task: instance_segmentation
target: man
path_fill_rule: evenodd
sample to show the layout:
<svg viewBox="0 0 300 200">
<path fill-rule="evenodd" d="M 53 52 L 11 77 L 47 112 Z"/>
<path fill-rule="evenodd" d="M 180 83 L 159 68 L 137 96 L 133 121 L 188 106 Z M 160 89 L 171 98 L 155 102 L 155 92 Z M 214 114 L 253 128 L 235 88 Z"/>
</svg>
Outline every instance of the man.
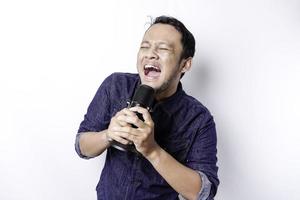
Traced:
<svg viewBox="0 0 300 200">
<path fill-rule="evenodd" d="M 128 199 L 138 200 L 143 199 L 178 199 L 178 193 L 187 199 L 213 199 L 216 193 L 219 182 L 217 175 L 216 138 L 216 132 L 213 118 L 205 107 L 195 99 L 184 92 L 180 80 L 184 73 L 190 69 L 195 50 L 195 41 L 193 36 L 180 21 L 171 17 L 159 16 L 152 24 L 145 33 L 137 57 L 137 66 L 138 74 L 115 73 L 106 78 L 98 90 L 88 109 L 87 113 L 79 128 L 75 145 L 77 153 L 84 158 L 91 158 L 99 155 L 107 149 L 106 161 L 97 188 L 98 199 L 107 199 L 111 200 Z M 155 101 L 151 113 L 146 109 L 141 107 L 127 108 L 127 102 L 130 101 L 136 88 L 141 84 L 145 84 L 155 89 Z M 127 151 L 121 151 L 111 146 L 111 140 L 126 145 L 134 144 L 138 153 Z M 138 118 L 135 112 L 142 113 L 144 121 Z"/>
</svg>

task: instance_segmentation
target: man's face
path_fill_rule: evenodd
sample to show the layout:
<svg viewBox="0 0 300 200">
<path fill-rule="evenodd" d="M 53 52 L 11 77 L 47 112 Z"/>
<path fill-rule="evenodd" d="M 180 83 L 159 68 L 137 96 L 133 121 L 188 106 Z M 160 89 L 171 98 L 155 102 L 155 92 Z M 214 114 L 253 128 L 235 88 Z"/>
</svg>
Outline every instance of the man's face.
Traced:
<svg viewBox="0 0 300 200">
<path fill-rule="evenodd" d="M 181 35 L 173 26 L 164 24 L 154 24 L 146 31 L 141 44 L 140 49 L 138 53 L 137 60 L 137 67 L 139 75 L 141 79 L 142 84 L 148 85 L 152 87 L 156 90 L 158 95 L 162 98 L 167 97 L 171 95 L 176 91 L 178 83 L 180 79 L 181 72 L 180 57 L 182 52 Z"/>
</svg>

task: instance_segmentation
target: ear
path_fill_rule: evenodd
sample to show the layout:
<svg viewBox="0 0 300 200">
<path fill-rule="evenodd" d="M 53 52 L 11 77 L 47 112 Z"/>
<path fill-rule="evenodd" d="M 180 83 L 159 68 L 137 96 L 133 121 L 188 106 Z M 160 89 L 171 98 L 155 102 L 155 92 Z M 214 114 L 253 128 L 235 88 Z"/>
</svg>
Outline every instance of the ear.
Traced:
<svg viewBox="0 0 300 200">
<path fill-rule="evenodd" d="M 190 57 L 188 58 L 183 60 L 182 62 L 181 73 L 185 73 L 185 72 L 189 71 L 192 65 L 192 57 Z"/>
</svg>

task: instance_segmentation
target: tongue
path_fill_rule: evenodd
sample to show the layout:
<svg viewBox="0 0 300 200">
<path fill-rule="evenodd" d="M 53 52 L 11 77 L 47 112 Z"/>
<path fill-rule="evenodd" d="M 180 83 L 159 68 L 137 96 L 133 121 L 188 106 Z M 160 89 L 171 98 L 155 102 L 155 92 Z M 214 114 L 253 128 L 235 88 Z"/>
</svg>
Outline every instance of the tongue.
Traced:
<svg viewBox="0 0 300 200">
<path fill-rule="evenodd" d="M 146 75 L 150 77 L 156 78 L 160 76 L 160 72 L 155 71 L 151 70 L 152 71 L 149 71 Z"/>
</svg>

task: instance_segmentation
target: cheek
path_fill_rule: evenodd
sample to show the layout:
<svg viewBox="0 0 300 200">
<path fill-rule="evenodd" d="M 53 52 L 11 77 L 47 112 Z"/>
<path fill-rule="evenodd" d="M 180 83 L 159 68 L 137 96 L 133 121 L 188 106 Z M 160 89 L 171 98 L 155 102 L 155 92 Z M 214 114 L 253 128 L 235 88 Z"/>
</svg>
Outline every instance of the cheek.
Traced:
<svg viewBox="0 0 300 200">
<path fill-rule="evenodd" d="M 160 54 L 160 58 L 165 64 L 172 65 L 175 63 L 177 63 L 178 59 L 176 55 L 174 54 L 167 53 L 163 54 Z"/>
<path fill-rule="evenodd" d="M 138 68 L 141 66 L 142 62 L 142 58 L 139 53 L 137 56 L 136 64 Z"/>
<path fill-rule="evenodd" d="M 164 61 L 164 65 L 166 66 L 166 71 L 169 72 L 175 71 L 178 67 L 178 64 L 175 59 L 167 59 Z"/>
</svg>

